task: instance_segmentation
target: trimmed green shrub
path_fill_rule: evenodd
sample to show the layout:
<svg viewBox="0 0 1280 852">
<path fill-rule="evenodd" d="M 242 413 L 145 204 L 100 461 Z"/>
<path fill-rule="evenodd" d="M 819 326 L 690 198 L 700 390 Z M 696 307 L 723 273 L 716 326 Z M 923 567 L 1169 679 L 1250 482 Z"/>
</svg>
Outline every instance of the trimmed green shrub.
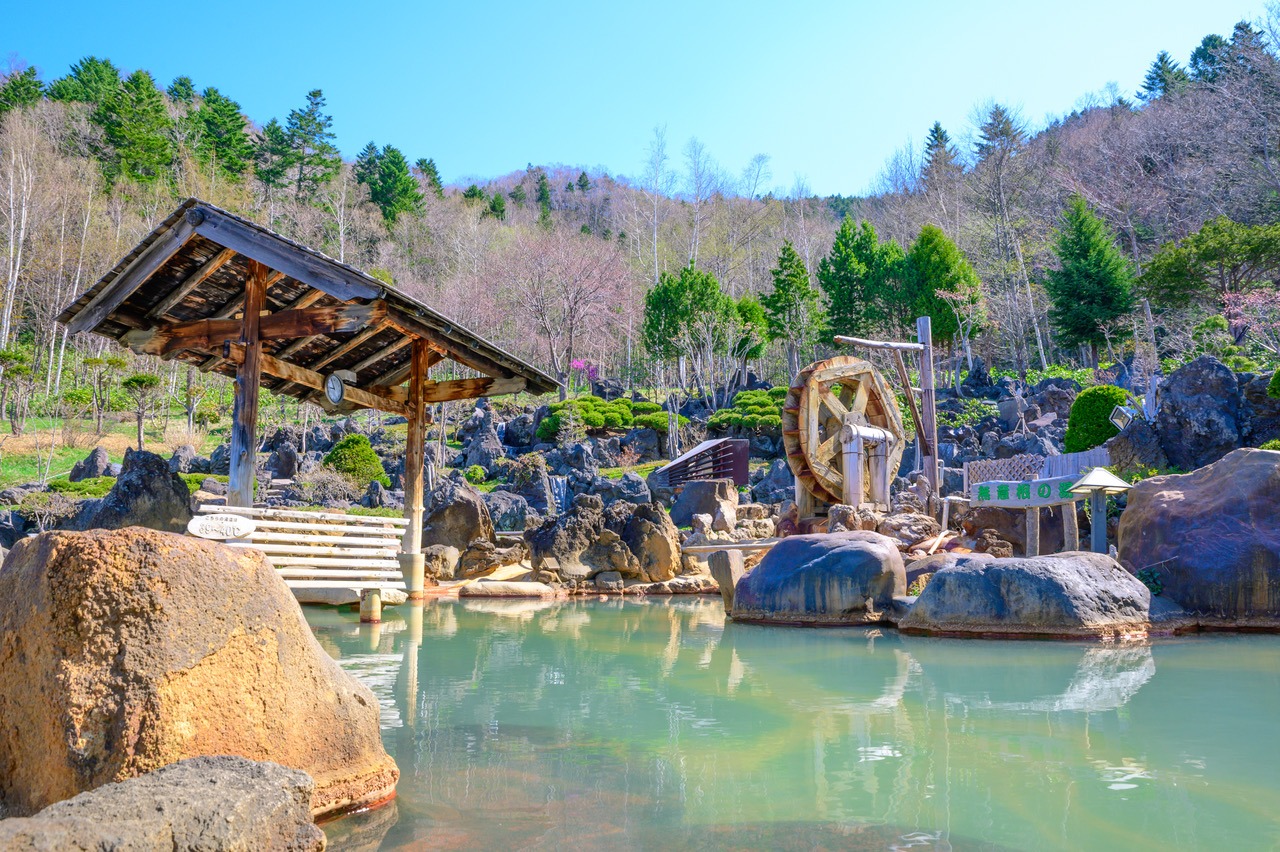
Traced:
<svg viewBox="0 0 1280 852">
<path fill-rule="evenodd" d="M 1280 369 L 1277 369 L 1272 375 L 1267 388 L 1267 395 L 1272 398 L 1280 398 Z"/>
<path fill-rule="evenodd" d="M 85 479 L 75 482 L 60 478 L 50 480 L 48 484 L 52 491 L 74 498 L 100 498 L 106 496 L 116 481 L 114 477 L 102 476 Z"/>
<path fill-rule="evenodd" d="M 553 441 L 557 439 L 566 409 L 571 408 L 578 420 L 589 430 L 616 429 L 627 429 L 632 427 L 634 423 L 633 405 L 630 400 L 622 399 L 606 401 L 598 397 L 588 395 L 574 398 L 555 403 L 550 406 L 550 412 L 539 424 L 536 434 L 542 441 Z"/>
<path fill-rule="evenodd" d="M 714 430 L 724 430 L 730 428 L 740 428 L 750 430 L 781 428 L 780 412 L 781 400 L 786 396 L 787 388 L 774 388 L 767 391 L 761 390 L 751 390 L 739 392 L 735 397 L 732 407 L 718 410 L 711 415 L 708 422 L 708 428 Z"/>
<path fill-rule="evenodd" d="M 642 401 L 644 402 L 636 402 L 632 404 L 632 411 L 634 415 L 640 415 L 654 413 L 662 410 L 662 406 L 654 402 Z"/>
<path fill-rule="evenodd" d="M 1129 395 L 1121 388 L 1111 385 L 1098 385 L 1081 391 L 1074 402 L 1070 411 L 1064 443 L 1065 452 L 1082 452 L 1100 445 L 1118 433 L 1118 429 L 1110 422 L 1109 417 L 1116 406 L 1126 404 Z"/>
<path fill-rule="evenodd" d="M 1272 439 L 1260 445 L 1259 449 L 1280 451 L 1280 439 Z"/>
<path fill-rule="evenodd" d="M 633 425 L 639 428 L 649 428 L 661 433 L 666 433 L 669 425 L 668 412 L 660 411 L 635 417 Z M 682 428 L 688 425 L 689 419 L 682 415 L 678 415 L 678 426 Z"/>
<path fill-rule="evenodd" d="M 357 483 L 363 485 L 373 481 L 379 482 L 386 487 L 390 487 L 390 479 L 383 468 L 380 460 L 366 436 L 357 433 L 343 437 L 324 458 L 324 465 L 352 479 Z"/>
<path fill-rule="evenodd" d="M 473 484 L 479 484 L 484 482 L 487 478 L 487 474 L 484 468 L 479 465 L 471 465 L 464 473 L 464 478 L 469 482 Z"/>
</svg>

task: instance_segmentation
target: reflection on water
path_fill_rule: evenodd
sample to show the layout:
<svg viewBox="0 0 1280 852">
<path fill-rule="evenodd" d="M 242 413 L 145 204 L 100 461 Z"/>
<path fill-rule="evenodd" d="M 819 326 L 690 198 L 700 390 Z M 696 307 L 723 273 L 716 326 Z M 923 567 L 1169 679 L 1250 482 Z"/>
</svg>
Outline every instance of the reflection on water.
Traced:
<svg viewBox="0 0 1280 852">
<path fill-rule="evenodd" d="M 475 600 L 396 608 L 381 626 L 359 625 L 355 612 L 310 609 L 307 616 L 323 646 L 373 689 L 381 703 L 384 740 L 403 772 L 396 806 L 326 824 L 333 849 L 414 848 L 687 848 L 868 849 L 1238 848 L 1280 845 L 1280 824 L 1273 807 L 1280 784 L 1280 750 L 1272 728 L 1280 703 L 1280 636 L 1213 636 L 1138 646 L 950 640 L 900 636 L 892 631 L 795 629 L 726 624 L 718 599 L 703 598 L 556 602 Z"/>
</svg>

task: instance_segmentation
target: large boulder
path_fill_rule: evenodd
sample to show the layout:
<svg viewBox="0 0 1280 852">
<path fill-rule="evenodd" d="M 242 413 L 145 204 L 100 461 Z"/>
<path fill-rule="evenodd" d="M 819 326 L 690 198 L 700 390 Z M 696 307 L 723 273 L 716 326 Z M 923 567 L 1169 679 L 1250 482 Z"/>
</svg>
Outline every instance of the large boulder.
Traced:
<svg viewBox="0 0 1280 852">
<path fill-rule="evenodd" d="M 1168 467 L 1169 461 L 1165 453 L 1158 434 L 1152 424 L 1144 418 L 1135 418 L 1125 429 L 1108 440 L 1105 445 L 1113 468 L 1122 472 L 1145 472 L 1152 469 L 1160 469 Z"/>
<path fill-rule="evenodd" d="M 464 463 L 466 467 L 479 466 L 488 472 L 492 471 L 497 461 L 506 457 L 506 451 L 490 418 L 486 418 L 472 437 L 465 452 L 465 459 Z"/>
<path fill-rule="evenodd" d="M 650 428 L 634 428 L 625 434 L 620 440 L 620 447 L 625 450 L 630 450 L 635 453 L 638 462 L 652 461 L 661 458 L 662 442 L 657 432 Z"/>
<path fill-rule="evenodd" d="M 199 457 L 194 447 L 189 444 L 183 444 L 174 450 L 169 460 L 169 469 L 175 473 L 190 473 L 197 472 L 196 465 Z"/>
<path fill-rule="evenodd" d="M 633 506 L 622 503 L 613 504 L 605 514 L 606 526 L 616 532 L 637 560 L 636 578 L 646 582 L 657 582 L 671 579 L 679 572 L 681 565 L 681 551 L 679 531 L 664 508 L 659 504 L 650 502 Z"/>
<path fill-rule="evenodd" d="M 314 784 L 305 773 L 268 762 L 257 762 L 234 756 L 189 758 L 141 776 L 106 785 L 45 808 L 33 817 L 0 820 L 0 848 L 11 850 L 209 850 L 267 849 L 282 852 L 318 852 L 326 847 L 325 834 L 313 823 L 310 806 Z"/>
<path fill-rule="evenodd" d="M 529 508 L 527 500 L 511 491 L 495 491 L 483 494 L 482 498 L 492 520 L 495 530 L 520 532 L 524 531 Z"/>
<path fill-rule="evenodd" d="M 184 531 L 192 516 L 190 492 L 184 480 L 170 469 L 168 462 L 160 456 L 146 451 L 127 450 L 120 474 L 105 497 L 85 502 L 73 523 L 74 529 L 118 529 L 135 526 L 174 532 Z"/>
<path fill-rule="evenodd" d="M 782 540 L 770 550 L 756 567 L 737 582 L 733 605 L 733 620 L 742 621 L 822 625 L 845 625 L 881 622 L 884 617 L 883 610 L 893 605 L 893 596 L 906 594 L 904 563 L 893 540 L 873 532 L 851 531 L 842 533 L 791 536 Z"/>
<path fill-rule="evenodd" d="M 1268 387 L 1273 374 L 1254 375 L 1250 374 L 1240 374 L 1238 378 L 1240 392 L 1242 437 L 1250 446 L 1258 446 L 1270 440 L 1280 439 L 1280 399 L 1268 395 Z"/>
<path fill-rule="evenodd" d="M 1174 371 L 1158 389 L 1157 427 L 1165 454 L 1172 465 L 1190 471 L 1216 461 L 1242 445 L 1239 388 L 1236 376 L 1229 368 L 1211 356 L 1202 356 Z"/>
<path fill-rule="evenodd" d="M 522 413 L 506 423 L 503 436 L 505 445 L 515 447 L 526 447 L 531 445 L 536 441 L 535 428 L 535 423 L 533 415 L 528 413 Z"/>
<path fill-rule="evenodd" d="M 431 493 L 423 521 L 423 546 L 439 544 L 456 548 L 460 552 L 465 551 L 472 542 L 478 540 L 494 541 L 494 529 L 490 514 L 480 493 L 462 478 L 460 474 L 443 479 Z"/>
<path fill-rule="evenodd" d="M 1240 448 L 1215 463 L 1188 474 L 1154 477 L 1137 483 L 1127 494 L 1127 506 L 1120 519 L 1118 534 L 1119 560 L 1133 572 L 1151 570 L 1163 585 L 1162 596 L 1171 599 L 1205 623 L 1224 626 L 1280 627 L 1280 452 Z"/>
<path fill-rule="evenodd" d="M 980 559 L 962 558 L 934 573 L 927 586 L 898 626 L 901 631 L 921 634 L 1109 639 L 1145 637 L 1149 625 L 1150 593 L 1146 586 L 1106 555 L 1076 551 L 1044 557 Z"/>
<path fill-rule="evenodd" d="M 680 527 L 691 525 L 693 514 L 706 514 L 713 517 L 727 509 L 730 512 L 736 509 L 739 501 L 737 489 L 732 479 L 695 480 L 686 483 L 671 510 L 671 517 L 675 524 Z"/>
<path fill-rule="evenodd" d="M 18 542 L 0 569 L 0 770 L 0 797 L 11 814 L 24 815 L 104 784 L 144 774 L 184 758 L 206 755 L 238 755 L 308 772 L 316 782 L 310 810 L 316 814 L 382 801 L 393 794 L 399 772 L 381 744 L 378 701 L 369 688 L 342 670 L 317 643 L 288 587 L 261 553 L 184 536 L 132 528 L 118 531 L 50 532 Z"/>
<path fill-rule="evenodd" d="M 583 555 L 591 548 L 604 529 L 603 502 L 596 495 L 579 495 L 568 510 L 555 518 L 546 520 L 540 527 L 525 531 L 524 538 L 530 547 L 532 567 L 539 571 L 549 559 L 553 559 L 559 566 L 562 579 L 576 580 L 589 578 L 603 569 L 583 561 Z"/>
<path fill-rule="evenodd" d="M 592 492 L 600 496 L 605 505 L 621 501 L 639 504 L 648 504 L 652 499 L 650 490 L 644 479 L 633 471 L 629 471 L 617 480 L 601 476 L 595 479 L 592 488 Z"/>
<path fill-rule="evenodd" d="M 785 459 L 775 459 L 769 466 L 763 478 L 752 486 L 752 496 L 758 503 L 782 503 L 794 498 L 795 481 L 794 475 Z"/>
<path fill-rule="evenodd" d="M 299 473 L 299 454 L 296 446 L 292 441 L 284 440 L 279 442 L 277 447 L 268 460 L 268 468 L 272 471 L 275 478 L 282 479 L 292 479 Z"/>
<path fill-rule="evenodd" d="M 98 446 L 93 449 L 85 459 L 75 463 L 68 476 L 69 481 L 74 482 L 107 475 L 111 463 L 107 452 L 104 447 Z"/>
</svg>

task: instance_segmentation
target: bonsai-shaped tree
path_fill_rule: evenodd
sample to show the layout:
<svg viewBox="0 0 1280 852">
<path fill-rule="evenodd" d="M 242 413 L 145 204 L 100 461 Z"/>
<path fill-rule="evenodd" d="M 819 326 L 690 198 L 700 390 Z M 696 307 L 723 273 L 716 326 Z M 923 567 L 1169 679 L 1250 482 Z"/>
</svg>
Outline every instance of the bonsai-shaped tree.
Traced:
<svg viewBox="0 0 1280 852">
<path fill-rule="evenodd" d="M 148 409 L 157 395 L 162 381 L 158 375 L 150 373 L 135 373 L 125 378 L 122 382 L 122 389 L 134 400 L 137 431 L 137 444 L 140 451 L 144 449 L 144 419 Z"/>
</svg>

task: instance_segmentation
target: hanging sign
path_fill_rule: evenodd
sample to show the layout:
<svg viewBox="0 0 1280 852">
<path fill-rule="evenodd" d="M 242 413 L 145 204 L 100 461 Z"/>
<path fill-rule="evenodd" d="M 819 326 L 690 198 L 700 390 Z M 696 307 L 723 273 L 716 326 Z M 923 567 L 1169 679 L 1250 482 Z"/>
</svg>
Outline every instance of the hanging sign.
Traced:
<svg viewBox="0 0 1280 852">
<path fill-rule="evenodd" d="M 214 540 L 244 538 L 256 530 L 256 523 L 250 518 L 230 513 L 217 513 L 193 517 L 187 525 L 188 532 L 197 537 Z"/>
</svg>

